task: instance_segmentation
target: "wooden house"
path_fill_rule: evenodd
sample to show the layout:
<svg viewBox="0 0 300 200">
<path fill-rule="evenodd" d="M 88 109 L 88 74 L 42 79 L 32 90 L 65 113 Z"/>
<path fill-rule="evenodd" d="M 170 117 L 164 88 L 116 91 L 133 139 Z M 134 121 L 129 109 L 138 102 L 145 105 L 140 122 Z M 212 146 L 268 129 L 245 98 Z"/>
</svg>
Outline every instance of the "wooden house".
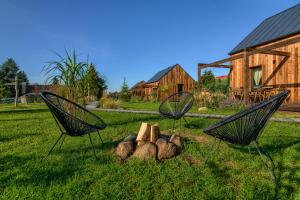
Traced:
<svg viewBox="0 0 300 200">
<path fill-rule="evenodd" d="M 158 72 L 145 83 L 144 82 L 142 86 L 144 89 L 145 99 L 148 100 L 155 98 L 159 100 L 162 100 L 174 93 L 179 92 L 191 92 L 193 91 L 195 86 L 194 82 L 195 82 L 193 78 L 178 64 L 176 64 L 172 66 L 164 69 Z"/>
<path fill-rule="evenodd" d="M 299 92 L 300 75 L 300 4 L 296 5 L 297 6 L 292 7 L 266 19 L 251 32 L 235 47 L 229 52 L 229 58 L 224 59 L 208 64 L 198 64 L 198 77 L 201 81 L 201 69 L 208 67 L 213 67 L 230 68 L 230 86 L 232 90 L 241 90 L 243 94 L 243 99 L 247 104 L 251 99 L 251 95 L 256 91 L 260 91 L 266 93 L 274 94 L 280 90 L 287 89 L 291 91 L 290 95 L 285 103 L 292 105 L 300 105 L 300 90 Z M 201 90 L 201 85 L 198 85 L 199 89 Z"/>
<path fill-rule="evenodd" d="M 134 85 L 131 89 L 132 95 L 135 96 L 139 96 L 144 98 L 145 96 L 145 90 L 144 86 L 146 82 L 143 80 L 139 82 Z"/>
</svg>

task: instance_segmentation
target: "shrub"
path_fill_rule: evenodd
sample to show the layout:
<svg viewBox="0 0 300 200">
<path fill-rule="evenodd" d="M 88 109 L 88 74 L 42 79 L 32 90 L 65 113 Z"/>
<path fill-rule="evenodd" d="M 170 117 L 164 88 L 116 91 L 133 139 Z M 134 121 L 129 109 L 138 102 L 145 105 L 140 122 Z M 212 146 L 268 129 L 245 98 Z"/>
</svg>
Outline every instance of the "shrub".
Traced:
<svg viewBox="0 0 300 200">
<path fill-rule="evenodd" d="M 137 96 L 132 96 L 130 100 L 131 103 L 135 103 L 142 102 L 143 101 L 143 97 Z"/>
<path fill-rule="evenodd" d="M 243 101 L 239 100 L 233 100 L 232 98 L 229 98 L 225 99 L 219 103 L 219 107 L 222 108 L 228 108 L 237 109 L 241 109 L 245 108 L 245 105 Z"/>
<path fill-rule="evenodd" d="M 212 109 L 218 108 L 219 107 L 219 103 L 225 99 L 226 99 L 227 96 L 225 94 L 221 93 L 202 92 L 201 94 L 195 94 L 194 97 L 195 101 L 195 105 L 198 107 L 206 107 Z"/>
<path fill-rule="evenodd" d="M 227 94 L 229 90 L 229 85 L 227 80 L 217 80 L 217 81 L 210 83 L 206 85 L 205 86 L 204 88 L 208 90 L 210 92 L 217 92 L 225 94 Z"/>
<path fill-rule="evenodd" d="M 115 109 L 119 108 L 119 102 L 111 98 L 107 97 L 102 97 L 99 102 L 99 106 L 98 107 L 106 109 Z"/>
</svg>

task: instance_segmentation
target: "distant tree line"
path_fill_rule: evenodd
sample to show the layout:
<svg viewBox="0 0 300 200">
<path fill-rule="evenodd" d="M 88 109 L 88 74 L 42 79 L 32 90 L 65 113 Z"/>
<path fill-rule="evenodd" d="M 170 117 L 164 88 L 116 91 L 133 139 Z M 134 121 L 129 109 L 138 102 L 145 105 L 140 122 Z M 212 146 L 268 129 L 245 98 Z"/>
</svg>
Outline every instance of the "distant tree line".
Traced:
<svg viewBox="0 0 300 200">
<path fill-rule="evenodd" d="M 18 76 L 19 82 L 28 82 L 28 80 L 27 76 L 25 72 L 20 70 L 20 68 L 14 60 L 13 58 L 8 58 L 7 60 L 0 65 L 0 98 L 12 97 L 15 96 L 15 88 L 12 84 L 12 86 L 7 85 L 8 83 L 12 83 L 15 81 L 15 77 Z M 21 91 L 21 85 L 19 90 Z"/>
</svg>

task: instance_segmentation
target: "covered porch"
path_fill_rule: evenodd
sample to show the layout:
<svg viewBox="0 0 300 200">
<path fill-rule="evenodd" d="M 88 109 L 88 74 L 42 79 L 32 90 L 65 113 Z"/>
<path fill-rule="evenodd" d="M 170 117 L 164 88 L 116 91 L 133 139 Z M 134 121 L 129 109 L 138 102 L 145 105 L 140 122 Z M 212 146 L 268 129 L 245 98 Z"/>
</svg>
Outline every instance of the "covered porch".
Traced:
<svg viewBox="0 0 300 200">
<path fill-rule="evenodd" d="M 207 64 L 199 63 L 198 66 L 198 91 L 201 92 L 202 91 L 201 76 L 201 70 L 209 67 L 222 68 L 227 68 L 231 70 L 229 72 L 230 76 L 235 66 L 232 64 L 238 60 L 239 60 L 242 72 L 239 76 L 239 82 L 242 78 L 242 85 L 239 87 L 230 87 L 230 96 L 234 99 L 238 99 L 244 101 L 245 104 L 262 101 L 267 99 L 272 96 L 286 89 L 293 90 L 298 96 L 298 87 L 299 85 L 297 81 L 293 82 L 294 81 L 289 80 L 288 74 L 284 74 L 281 76 L 286 76 L 283 81 L 276 81 L 278 82 L 272 80 L 281 69 L 285 63 L 289 62 L 289 64 L 292 63 L 295 67 L 293 72 L 294 80 L 298 80 L 298 50 L 288 51 L 288 48 L 282 48 L 295 43 L 300 42 L 300 36 L 293 38 L 263 46 L 264 47 L 249 48 L 245 48 L 243 51 L 230 56 L 230 57 Z M 249 65 L 249 58 L 254 59 L 252 58 L 257 55 L 269 55 L 274 59 L 272 63 L 267 63 L 272 65 L 272 71 L 269 70 L 268 75 L 264 79 L 258 86 L 254 87 L 252 83 L 258 81 L 253 78 L 253 74 L 255 70 L 251 70 L 255 67 Z M 285 102 L 285 108 L 289 110 L 300 111 L 300 104 L 293 102 L 289 102 L 289 96 Z M 255 78 L 259 78 L 259 74 L 258 72 Z M 293 59 L 290 58 L 293 53 Z M 274 62 L 275 58 L 277 62 Z M 260 67 L 266 67 L 261 65 Z"/>
</svg>

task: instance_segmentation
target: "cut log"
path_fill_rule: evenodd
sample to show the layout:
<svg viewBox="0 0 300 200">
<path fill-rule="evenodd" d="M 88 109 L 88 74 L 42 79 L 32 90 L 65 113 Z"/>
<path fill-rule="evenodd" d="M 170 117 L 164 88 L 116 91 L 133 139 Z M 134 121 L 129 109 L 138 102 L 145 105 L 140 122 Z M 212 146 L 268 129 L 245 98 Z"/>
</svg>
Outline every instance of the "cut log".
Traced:
<svg viewBox="0 0 300 200">
<path fill-rule="evenodd" d="M 156 145 L 149 142 L 146 142 L 146 143 L 140 146 L 138 146 L 133 155 L 135 157 L 142 160 L 147 160 L 156 159 L 157 153 L 157 149 Z"/>
<path fill-rule="evenodd" d="M 140 141 L 149 141 L 150 139 L 150 132 L 151 128 L 150 124 L 146 123 L 142 123 L 138 134 L 136 140 L 138 143 L 138 145 L 140 145 Z"/>
<path fill-rule="evenodd" d="M 124 141 L 120 143 L 119 143 L 117 147 L 115 152 L 117 156 L 118 156 L 123 160 L 124 160 L 130 156 L 134 151 L 135 145 L 133 141 Z"/>
<path fill-rule="evenodd" d="M 161 161 L 161 160 L 170 158 L 175 156 L 177 152 L 177 146 L 173 143 L 169 142 L 162 138 L 159 138 L 156 142 L 157 147 L 158 151 L 157 155 L 157 159 Z"/>
<path fill-rule="evenodd" d="M 183 145 L 182 138 L 178 135 L 174 135 L 176 134 L 172 135 L 169 141 L 169 142 L 174 143 L 177 147 L 177 154 L 181 153 L 182 149 L 183 149 Z"/>
<path fill-rule="evenodd" d="M 150 142 L 155 143 L 159 137 L 160 136 L 160 132 L 159 127 L 157 124 L 151 126 L 150 138 Z"/>
</svg>

